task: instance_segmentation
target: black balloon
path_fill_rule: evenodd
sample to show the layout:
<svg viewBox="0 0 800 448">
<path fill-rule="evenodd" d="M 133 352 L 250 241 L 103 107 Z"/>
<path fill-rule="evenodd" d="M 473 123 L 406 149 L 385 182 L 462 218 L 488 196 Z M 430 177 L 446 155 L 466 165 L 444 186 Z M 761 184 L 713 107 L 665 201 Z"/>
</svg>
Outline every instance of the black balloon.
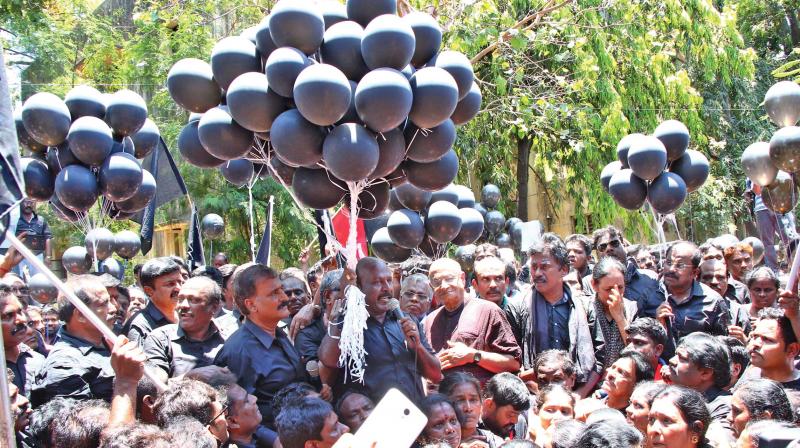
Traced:
<svg viewBox="0 0 800 448">
<path fill-rule="evenodd" d="M 448 50 L 440 53 L 435 57 L 434 66 L 445 70 L 453 77 L 458 87 L 458 99 L 461 100 L 468 94 L 474 83 L 474 74 L 470 60 L 462 53 L 456 51 Z"/>
<path fill-rule="evenodd" d="M 85 241 L 85 248 L 90 257 L 97 260 L 104 260 L 112 255 L 114 250 L 115 240 L 114 234 L 108 229 L 99 227 L 93 229 L 86 234 Z"/>
<path fill-rule="evenodd" d="M 198 131 L 199 120 L 191 121 L 185 125 L 178 137 L 178 148 L 181 154 L 186 161 L 195 166 L 202 168 L 213 168 L 221 165 L 224 161 L 213 156 L 205 149 L 200 141 Z"/>
<path fill-rule="evenodd" d="M 80 85 L 71 89 L 66 95 L 64 101 L 70 112 L 72 121 L 84 116 L 93 116 L 101 119 L 104 118 L 106 107 L 102 94 L 96 89 L 87 85 Z"/>
<path fill-rule="evenodd" d="M 67 249 L 62 256 L 62 265 L 67 272 L 78 275 L 88 273 L 91 268 L 92 262 L 91 257 L 84 246 L 74 246 Z"/>
<path fill-rule="evenodd" d="M 501 212 L 496 210 L 488 211 L 485 217 L 485 225 L 486 229 L 490 234 L 495 235 L 499 233 L 504 229 L 505 225 L 505 217 Z"/>
<path fill-rule="evenodd" d="M 407 178 L 402 162 L 396 170 L 391 173 L 384 178 L 389 181 L 390 185 L 394 188 L 407 182 Z"/>
<path fill-rule="evenodd" d="M 134 156 L 140 160 L 150 154 L 158 145 L 160 140 L 160 132 L 156 124 L 151 119 L 146 119 L 145 123 L 140 130 L 131 136 L 131 138 L 134 148 Z"/>
<path fill-rule="evenodd" d="M 128 260 L 134 257 L 138 253 L 141 248 L 141 240 L 139 235 L 129 230 L 124 230 L 119 232 L 115 235 L 114 252 L 124 259 Z"/>
<path fill-rule="evenodd" d="M 378 229 L 372 237 L 370 244 L 375 255 L 388 262 L 398 263 L 406 260 L 411 254 L 411 250 L 397 246 L 390 238 L 387 228 L 383 226 L 383 228 Z"/>
<path fill-rule="evenodd" d="M 474 267 L 475 256 L 475 252 L 476 246 L 473 244 L 468 244 L 457 247 L 454 254 L 454 259 L 458 262 L 460 266 L 463 271 L 468 273 L 473 271 Z"/>
<path fill-rule="evenodd" d="M 127 136 L 135 134 L 144 125 L 148 113 L 146 104 L 144 100 L 139 94 L 127 89 L 122 89 L 109 96 L 106 108 L 105 121 L 113 130 L 115 135 Z"/>
<path fill-rule="evenodd" d="M 272 176 L 276 178 L 276 181 L 281 182 L 287 186 L 291 186 L 293 182 L 294 172 L 295 174 L 295 168 L 285 164 L 276 157 L 272 157 L 269 163 L 271 168 L 271 172 Z"/>
<path fill-rule="evenodd" d="M 375 18 L 381 15 L 388 14 L 396 14 L 397 10 L 397 4 L 396 0 L 348 0 L 346 3 L 346 10 L 348 18 L 355 21 L 361 25 L 366 26 Z"/>
<path fill-rule="evenodd" d="M 408 159 L 413 161 L 426 163 L 436 161 L 451 149 L 456 139 L 456 130 L 455 125 L 452 120 L 447 119 L 440 125 L 428 130 L 420 129 L 413 125 L 407 126 L 404 133 L 406 141 L 408 142 L 407 155 Z"/>
<path fill-rule="evenodd" d="M 198 123 L 198 136 L 201 143 L 208 153 L 219 159 L 228 160 L 240 158 L 249 152 L 253 142 L 253 133 L 236 123 L 225 108 L 217 107 L 206 112 Z"/>
<path fill-rule="evenodd" d="M 361 44 L 361 51 L 365 62 L 370 69 L 391 68 L 402 71 L 411 61 L 415 51 L 415 35 L 410 25 L 399 17 L 391 14 L 386 14 L 377 17 L 370 22 L 365 28 Z"/>
<path fill-rule="evenodd" d="M 340 120 L 347 113 L 351 100 L 352 94 L 349 80 L 338 68 L 328 64 L 316 64 L 308 67 L 299 74 L 295 82 L 293 93 L 293 99 L 300 113 L 309 121 L 319 126 L 330 126 Z"/>
<path fill-rule="evenodd" d="M 337 179 L 325 169 L 312 169 L 301 167 L 297 168 L 292 179 L 292 188 L 297 198 L 302 204 L 315 209 L 325 209 L 333 207 L 343 199 L 347 191 L 347 186 L 342 181 Z"/>
<path fill-rule="evenodd" d="M 52 210 L 58 218 L 64 220 L 68 222 L 77 222 L 81 217 L 78 213 L 68 208 L 63 204 L 61 203 L 56 194 L 53 194 L 50 199 L 49 203 Z"/>
<path fill-rule="evenodd" d="M 323 42 L 320 51 L 322 62 L 335 66 L 339 69 L 346 75 L 348 79 L 356 81 L 360 80 L 369 70 L 362 56 L 361 49 L 361 41 L 364 34 L 364 30 L 358 23 L 351 21 L 344 21 L 331 26 L 325 33 Z"/>
<path fill-rule="evenodd" d="M 254 168 L 253 163 L 245 159 L 234 159 L 226 162 L 219 167 L 220 171 L 224 178 L 234 185 L 238 187 L 248 184 L 254 173 Z"/>
<path fill-rule="evenodd" d="M 81 163 L 74 155 L 69 147 L 68 143 L 65 142 L 56 147 L 49 147 L 47 150 L 46 159 L 49 169 L 54 175 L 61 171 L 64 167 L 75 164 L 79 164 Z"/>
<path fill-rule="evenodd" d="M 659 139 L 651 136 L 646 136 L 634 140 L 628 152 L 627 160 L 631 170 L 640 178 L 646 180 L 652 180 L 662 173 L 666 166 L 668 154 L 664 145 Z"/>
<path fill-rule="evenodd" d="M 397 169 L 405 157 L 405 140 L 402 133 L 398 128 L 378 135 L 377 138 L 380 154 L 376 169 L 368 176 L 371 180 L 388 176 Z"/>
<path fill-rule="evenodd" d="M 412 76 L 410 83 L 413 96 L 413 103 L 408 117 L 414 124 L 421 128 L 429 129 L 440 125 L 454 113 L 458 102 L 459 90 L 455 80 L 446 70 L 436 67 L 426 67 L 419 70 Z"/>
<path fill-rule="evenodd" d="M 358 115 L 369 128 L 376 132 L 386 132 L 398 127 L 405 122 L 413 103 L 413 94 L 408 80 L 403 74 L 393 69 L 384 68 L 371 71 L 364 76 L 358 84 L 355 93 L 355 104 Z"/>
<path fill-rule="evenodd" d="M 271 142 L 278 156 L 286 163 L 301 166 L 309 166 L 319 162 L 322 158 L 324 135 L 319 127 L 307 121 L 297 109 L 291 109 L 284 112 L 275 119 L 270 132 Z"/>
<path fill-rule="evenodd" d="M 262 73 L 248 72 L 237 77 L 231 84 L 226 94 L 226 99 L 230 114 L 237 123 L 244 128 L 254 132 L 265 132 L 269 131 L 275 118 L 286 109 L 283 97 L 274 92 L 269 86 L 266 76 Z"/>
<path fill-rule="evenodd" d="M 622 168 L 629 168 L 628 161 L 628 153 L 632 145 L 639 139 L 646 136 L 644 134 L 634 133 L 635 134 L 630 134 L 622 138 L 618 144 L 616 150 L 618 159 L 622 165 Z"/>
<path fill-rule="evenodd" d="M 268 58 L 275 49 L 279 48 L 274 42 L 271 36 L 269 26 L 269 16 L 266 16 L 256 27 L 256 34 L 255 36 L 256 40 L 255 44 L 262 58 Z"/>
<path fill-rule="evenodd" d="M 321 11 L 324 21 L 326 30 L 328 29 L 337 23 L 348 20 L 346 7 L 337 0 L 322 0 L 317 3 Z"/>
<path fill-rule="evenodd" d="M 458 170 L 459 163 L 456 153 L 451 149 L 439 160 L 429 163 L 408 162 L 405 168 L 407 176 L 409 182 L 420 188 L 431 191 L 435 191 L 443 188 L 455 180 Z"/>
<path fill-rule="evenodd" d="M 631 169 L 626 168 L 618 171 L 612 176 L 609 182 L 609 192 L 617 203 L 622 207 L 630 210 L 634 210 L 641 207 L 646 199 L 647 195 L 647 186 L 643 180 L 635 175 Z"/>
<path fill-rule="evenodd" d="M 17 109 L 14 113 L 15 126 L 19 145 L 23 148 L 33 153 L 40 153 L 46 151 L 47 146 L 36 141 L 27 131 L 24 126 L 21 109 Z"/>
<path fill-rule="evenodd" d="M 400 203 L 407 208 L 412 210 L 419 211 L 425 210 L 431 200 L 432 194 L 431 192 L 421 189 L 409 183 L 405 183 L 395 187 L 394 191 Z"/>
<path fill-rule="evenodd" d="M 281 47 L 272 52 L 266 62 L 265 71 L 270 88 L 280 95 L 286 98 L 292 97 L 295 82 L 299 74 L 307 67 L 313 63 L 304 53 L 297 49 L 289 47 Z"/>
<path fill-rule="evenodd" d="M 456 185 L 451 184 L 440 190 L 433 192 L 431 198 L 430 202 L 433 203 L 440 201 L 446 201 L 458 206 L 459 202 L 459 193 Z"/>
<path fill-rule="evenodd" d="M 513 229 L 517 224 L 522 223 L 521 219 L 517 217 L 511 217 L 506 220 L 506 223 L 504 228 L 507 233 L 511 234 Z"/>
<path fill-rule="evenodd" d="M 687 190 L 690 193 L 701 187 L 705 182 L 709 175 L 709 161 L 703 154 L 698 151 L 692 150 L 687 150 L 682 157 L 672 163 L 670 167 L 670 171 L 680 176 L 686 184 Z"/>
<path fill-rule="evenodd" d="M 72 153 L 83 163 L 87 165 L 100 166 L 111 152 L 114 141 L 111 128 L 102 120 L 98 118 L 90 116 L 86 116 L 78 119 L 71 125 L 67 140 Z"/>
<path fill-rule="evenodd" d="M 98 263 L 98 272 L 107 274 L 111 275 L 116 278 L 121 280 L 124 276 L 124 271 L 121 265 L 116 259 L 110 257 Z"/>
<path fill-rule="evenodd" d="M 375 135 L 362 126 L 354 123 L 345 123 L 334 128 L 324 140 L 323 149 L 323 157 L 328 168 L 335 177 L 347 181 L 356 181 L 365 179 L 376 169 L 380 155 L 380 150 Z"/>
<path fill-rule="evenodd" d="M 57 287 L 46 277 L 44 273 L 39 272 L 29 278 L 27 284 L 30 296 L 33 299 L 37 302 L 42 305 L 48 304 L 56 300 L 58 293 Z"/>
<path fill-rule="evenodd" d="M 390 196 L 389 203 L 387 209 L 393 212 L 405 208 L 399 200 L 396 192 L 393 187 L 390 191 Z"/>
<path fill-rule="evenodd" d="M 25 192 L 27 197 L 38 201 L 48 201 L 53 194 L 55 186 L 54 178 L 46 163 L 38 159 L 24 157 L 20 160 L 25 186 Z"/>
<path fill-rule="evenodd" d="M 465 208 L 459 208 L 459 214 L 462 224 L 459 233 L 452 241 L 453 244 L 461 246 L 472 244 L 480 238 L 484 230 L 484 217 L 477 209 L 467 207 Z"/>
<path fill-rule="evenodd" d="M 146 170 L 142 170 L 142 181 L 140 186 L 132 197 L 124 201 L 117 202 L 117 207 L 124 212 L 135 212 L 144 208 L 155 196 L 157 187 L 156 182 L 151 173 Z"/>
<path fill-rule="evenodd" d="M 227 90 L 230 85 L 235 78 L 244 73 L 251 72 L 257 72 L 261 70 L 261 62 L 254 44 L 247 39 L 239 36 L 229 36 L 218 41 L 212 50 L 211 57 L 211 67 L 214 79 L 223 90 Z"/>
<path fill-rule="evenodd" d="M 686 184 L 680 176 L 671 172 L 664 172 L 649 184 L 647 196 L 648 201 L 655 211 L 662 214 L 670 214 L 677 210 L 686 198 L 687 192 Z"/>
<path fill-rule="evenodd" d="M 482 96 L 479 85 L 473 81 L 473 83 L 467 94 L 459 101 L 451 117 L 451 118 L 456 125 L 461 125 L 466 123 L 476 116 L 480 110 L 482 102 Z"/>
<path fill-rule="evenodd" d="M 659 125 L 652 134 L 663 143 L 667 151 L 668 157 L 668 161 L 672 162 L 682 157 L 688 148 L 690 137 L 689 131 L 685 125 L 679 121 L 675 120 L 667 120 Z"/>
<path fill-rule="evenodd" d="M 409 249 L 413 249 L 419 246 L 425 237 L 425 226 L 421 218 L 417 212 L 406 209 L 399 209 L 390 214 L 386 227 L 392 242 L 403 248 Z"/>
<path fill-rule="evenodd" d="M 143 171 L 135 157 L 129 154 L 123 152 L 110 155 L 100 168 L 99 175 L 99 184 L 101 193 L 110 200 L 115 202 L 127 200 L 134 195 L 138 190 L 141 184 L 143 177 Z"/>
<path fill-rule="evenodd" d="M 499 187 L 493 184 L 486 184 L 483 188 L 481 194 L 481 204 L 487 208 L 492 209 L 496 208 L 499 202 L 501 197 L 501 193 Z"/>
<path fill-rule="evenodd" d="M 220 104 L 222 93 L 220 87 L 214 79 L 212 68 L 207 62 L 194 58 L 181 59 L 173 65 L 167 76 L 167 88 L 173 100 L 184 109 L 194 113 L 202 113 Z"/>
<path fill-rule="evenodd" d="M 481 215 L 485 217 L 485 216 L 488 212 L 488 210 L 480 203 L 475 203 L 474 207 L 473 208 L 478 211 Z"/>
<path fill-rule="evenodd" d="M 417 11 L 413 11 L 404 16 L 403 20 L 407 22 L 414 32 L 415 38 L 415 50 L 411 62 L 414 67 L 422 67 L 435 56 L 438 51 L 442 41 L 442 33 L 438 23 L 431 15 Z"/>
<path fill-rule="evenodd" d="M 40 144 L 48 146 L 55 146 L 60 144 L 66 139 L 71 123 L 71 117 L 69 109 L 61 99 L 52 93 L 40 92 L 27 99 L 23 105 L 21 114 L 24 126 L 30 136 Z"/>
<path fill-rule="evenodd" d="M 427 235 L 433 240 L 438 243 L 443 244 L 450 242 L 459 234 L 462 224 L 459 211 L 456 205 L 447 201 L 438 201 L 431 204 L 428 208 L 425 221 L 425 227 Z"/>
<path fill-rule="evenodd" d="M 609 192 L 609 183 L 612 176 L 618 171 L 622 168 L 622 164 L 619 160 L 608 163 L 601 172 L 600 176 L 601 184 L 603 188 L 606 192 Z"/>
<path fill-rule="evenodd" d="M 204 237 L 213 240 L 223 236 L 225 228 L 223 217 L 213 213 L 209 214 L 205 215 L 201 221 L 201 230 Z"/>
<path fill-rule="evenodd" d="M 88 211 L 97 199 L 99 192 L 97 181 L 95 175 L 89 169 L 79 165 L 69 165 L 60 171 L 56 178 L 55 185 L 55 192 L 61 203 L 71 210 L 78 212 L 84 212 Z"/>
<path fill-rule="evenodd" d="M 464 208 L 473 208 L 475 205 L 475 197 L 473 192 L 470 188 L 463 185 L 455 185 L 456 192 L 458 193 L 458 204 L 459 209 Z"/>
<path fill-rule="evenodd" d="M 512 248 L 513 245 L 511 236 L 507 233 L 500 233 L 495 239 L 495 245 L 499 248 Z"/>
<path fill-rule="evenodd" d="M 275 4 L 269 17 L 269 29 L 273 42 L 279 47 L 290 46 L 298 49 L 309 55 L 314 54 L 322 42 L 325 29 L 324 19 L 317 6 L 311 2 L 301 2 L 293 0 L 280 0 Z"/>
<path fill-rule="evenodd" d="M 381 181 L 373 184 L 364 189 L 359 195 L 357 202 L 359 208 L 358 217 L 362 219 L 369 220 L 380 217 L 387 210 L 390 198 L 390 187 L 388 182 Z M 348 192 L 344 199 L 344 204 L 349 207 L 350 205 L 350 195 Z"/>
</svg>

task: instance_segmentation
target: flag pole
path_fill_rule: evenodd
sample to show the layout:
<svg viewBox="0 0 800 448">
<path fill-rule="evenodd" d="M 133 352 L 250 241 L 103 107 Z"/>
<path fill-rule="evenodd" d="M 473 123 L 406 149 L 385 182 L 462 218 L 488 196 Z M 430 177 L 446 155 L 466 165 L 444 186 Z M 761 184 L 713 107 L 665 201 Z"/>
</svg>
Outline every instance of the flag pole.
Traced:
<svg viewBox="0 0 800 448">
<path fill-rule="evenodd" d="M 73 291 L 69 288 L 11 232 L 6 231 L 6 238 L 17 251 L 31 264 L 40 272 L 44 274 L 47 278 L 81 314 L 83 314 L 96 329 L 102 333 L 104 337 L 110 341 L 115 342 L 117 337 L 104 321 L 99 318 L 86 304 L 77 297 Z M 144 373 L 155 385 L 159 392 L 166 391 L 166 386 L 149 368 L 145 368 Z"/>
<path fill-rule="evenodd" d="M 267 266 L 271 266 L 271 246 L 272 232 L 273 216 L 274 196 L 270 196 L 269 203 L 269 215 L 268 213 L 269 224 L 268 222 L 270 233 L 269 231 L 270 243 L 267 252 Z"/>
</svg>

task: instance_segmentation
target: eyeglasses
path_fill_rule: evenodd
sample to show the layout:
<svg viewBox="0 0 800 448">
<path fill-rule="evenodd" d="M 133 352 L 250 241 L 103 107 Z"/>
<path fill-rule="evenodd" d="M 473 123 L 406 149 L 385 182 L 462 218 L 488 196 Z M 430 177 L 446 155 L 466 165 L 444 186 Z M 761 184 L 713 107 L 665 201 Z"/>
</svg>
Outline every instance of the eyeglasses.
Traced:
<svg viewBox="0 0 800 448">
<path fill-rule="evenodd" d="M 230 404 L 225 404 L 222 409 L 221 412 L 216 415 L 208 421 L 206 425 L 211 425 L 220 417 L 224 415 L 227 415 L 230 407 Z"/>
<path fill-rule="evenodd" d="M 667 269 L 683 270 L 687 267 L 690 265 L 684 262 L 678 262 L 671 260 L 666 260 L 664 266 Z"/>
<path fill-rule="evenodd" d="M 599 252 L 605 252 L 609 245 L 613 248 L 617 248 L 621 246 L 621 241 L 617 239 L 615 239 L 606 243 L 602 243 L 598 244 L 597 248 Z"/>
<path fill-rule="evenodd" d="M 426 294 L 420 293 L 416 293 L 409 291 L 407 291 L 402 293 L 402 295 L 405 299 L 410 300 L 415 297 L 416 297 L 419 302 L 426 302 L 430 300 L 428 296 Z"/>
</svg>

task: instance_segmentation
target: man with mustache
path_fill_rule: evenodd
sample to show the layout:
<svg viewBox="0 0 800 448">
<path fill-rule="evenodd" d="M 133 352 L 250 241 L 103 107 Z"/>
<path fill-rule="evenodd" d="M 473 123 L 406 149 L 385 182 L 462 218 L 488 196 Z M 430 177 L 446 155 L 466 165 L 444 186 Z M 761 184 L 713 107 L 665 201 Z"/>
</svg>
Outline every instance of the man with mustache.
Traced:
<svg viewBox="0 0 800 448">
<path fill-rule="evenodd" d="M 784 314 L 782 310 L 774 308 L 765 308 L 761 311 L 750 336 L 748 350 L 750 354 L 750 361 L 752 366 L 759 369 L 761 377 L 771 379 L 780 383 L 788 390 L 800 390 L 800 372 L 795 365 L 795 359 L 800 352 L 800 344 L 792 328 L 791 322 Z"/>
<path fill-rule="evenodd" d="M 623 298 L 637 302 L 637 317 L 655 317 L 658 306 L 664 302 L 664 293 L 659 289 L 656 273 L 650 270 L 640 269 L 635 259 L 627 257 L 622 233 L 612 225 L 604 228 L 596 230 L 593 235 L 593 245 L 596 251 L 598 260 L 607 256 L 613 257 L 625 265 L 625 288 Z M 594 295 L 594 290 L 591 284 L 591 275 L 583 277 L 583 291 L 590 296 Z"/>
<path fill-rule="evenodd" d="M 147 336 L 157 328 L 175 322 L 175 309 L 177 298 L 180 288 L 184 281 L 181 266 L 169 257 L 161 257 L 146 261 L 140 273 L 140 279 L 143 290 L 150 300 L 143 310 L 130 319 L 123 331 L 131 341 L 136 342 L 142 347 Z"/>
<path fill-rule="evenodd" d="M 223 345 L 228 335 L 221 332 L 213 320 L 224 299 L 220 286 L 208 277 L 192 277 L 181 286 L 176 307 L 178 323 L 165 325 L 153 331 L 144 342 L 144 351 L 148 359 L 148 363 L 156 368 L 163 375 L 162 380 L 182 375 L 195 368 L 212 365 L 216 355 Z"/>
<path fill-rule="evenodd" d="M 433 295 L 433 291 L 431 287 L 428 278 L 423 274 L 417 273 L 404 278 L 401 283 L 400 296 L 400 306 L 403 312 L 410 314 L 420 321 L 427 315 L 430 309 Z"/>
<path fill-rule="evenodd" d="M 511 298 L 507 294 L 507 287 L 509 283 L 509 279 L 506 274 L 506 264 L 498 258 L 491 256 L 482 259 L 474 264 L 474 276 L 472 282 L 476 295 L 480 298 L 496 304 L 503 310 L 511 328 L 518 346 L 522 347 L 522 341 L 524 334 L 524 326 L 527 321 L 528 313 L 520 297 Z"/>
<path fill-rule="evenodd" d="M 284 292 L 283 287 L 276 271 L 262 264 L 251 264 L 240 268 L 231 280 L 237 306 L 246 318 L 240 329 L 230 336 L 218 353 L 214 361 L 215 365 L 228 368 L 237 379 L 237 383 L 249 394 L 254 395 L 262 418 L 262 424 L 269 428 L 269 444 L 273 443 L 276 437 L 272 404 L 275 393 L 288 384 L 309 380 L 299 354 L 289 339 L 285 330 L 279 326 L 280 321 L 289 316 L 289 299 Z"/>
<path fill-rule="evenodd" d="M 58 296 L 59 319 L 64 322 L 60 339 L 52 348 L 43 366 L 36 375 L 36 381 L 31 392 L 31 401 L 35 407 L 56 397 L 65 397 L 79 399 L 100 398 L 110 402 L 113 390 L 113 383 L 115 375 L 110 362 L 111 353 L 104 340 L 103 334 L 63 296 Z M 71 278 L 67 284 L 81 301 L 103 321 L 107 321 L 110 299 L 106 289 L 94 275 L 79 275 Z"/>
<path fill-rule="evenodd" d="M 747 335 L 751 330 L 751 325 L 748 311 L 749 305 L 742 305 L 736 295 L 738 290 L 729 282 L 734 280 L 728 276 L 727 267 L 724 262 L 716 259 L 709 259 L 701 262 L 698 275 L 698 280 L 722 296 L 725 300 L 725 304 L 728 308 L 730 325 L 728 329 L 730 335 L 746 343 Z M 751 301 L 748 296 L 747 301 Z"/>
<path fill-rule="evenodd" d="M 318 355 L 324 368 L 338 371 L 339 377 L 345 379 L 344 390 L 357 390 L 376 402 L 380 401 L 390 388 L 396 388 L 417 404 L 424 398 L 422 376 L 434 383 L 438 383 L 442 377 L 441 367 L 417 321 L 409 316 L 402 317 L 394 312 L 390 312 L 390 302 L 393 297 L 393 273 L 383 261 L 373 257 L 364 257 L 356 265 L 356 286 L 363 292 L 368 314 L 364 331 L 365 369 L 362 384 L 357 382 L 339 366 L 340 340 L 344 317 L 342 310 L 334 307 L 328 326 L 328 331 L 321 344 Z M 349 273 L 345 272 L 342 282 L 346 285 Z"/>
<path fill-rule="evenodd" d="M 16 225 L 16 232 L 19 237 L 19 233 L 25 233 L 26 237 L 24 241 L 34 254 L 47 265 L 50 263 L 50 250 L 52 235 L 51 231 L 46 221 L 35 212 L 36 203 L 34 200 L 25 198 L 20 207 L 20 215 Z M 30 276 L 40 272 L 25 260 L 23 260 L 13 269 L 21 276 L 26 269 Z"/>
<path fill-rule="evenodd" d="M 666 252 L 662 288 L 667 298 L 657 309 L 656 316 L 670 337 L 665 352 L 668 356 L 674 353 L 674 347 L 683 336 L 699 331 L 713 335 L 728 335 L 728 327 L 730 317 L 727 305 L 719 294 L 697 280 L 702 255 L 696 244 L 686 241 L 679 241 L 670 246 Z"/>
<path fill-rule="evenodd" d="M 284 289 L 284 293 L 290 300 L 288 307 L 290 315 L 284 322 L 288 325 L 294 316 L 299 312 L 301 308 L 309 302 L 310 296 L 310 288 L 306 281 L 304 272 L 296 268 L 287 268 L 280 273 L 279 277 Z"/>
<path fill-rule="evenodd" d="M 537 355 L 545 351 L 553 349 L 567 351 L 575 364 L 577 384 L 586 384 L 595 366 L 595 358 L 592 337 L 583 305 L 573 295 L 570 288 L 563 280 L 569 269 L 566 246 L 558 236 L 548 233 L 530 247 L 528 251 L 531 277 L 534 288 L 525 296 L 524 301 L 529 316 L 524 326 L 525 330 L 522 349 L 524 370 L 519 376 L 525 381 L 536 380 L 532 368 Z M 586 396 L 593 383 L 578 392 L 582 396 Z"/>
<path fill-rule="evenodd" d="M 495 374 L 502 372 L 516 372 L 520 368 L 521 351 L 504 312 L 495 303 L 477 298 L 467 298 L 465 291 L 465 275 L 456 261 L 444 258 L 433 262 L 429 271 L 429 277 L 436 301 L 444 305 L 433 312 L 424 320 L 425 333 L 428 337 L 428 342 L 436 353 L 443 370 L 453 369 L 470 373 L 483 384 Z M 505 281 L 503 281 L 496 292 L 502 298 L 505 291 Z M 504 278 L 505 268 L 501 261 L 501 274 Z"/>
<path fill-rule="evenodd" d="M 14 373 L 14 383 L 22 395 L 29 396 L 36 374 L 44 363 L 45 357 L 24 344 L 28 329 L 24 309 L 20 300 L 7 289 L 0 287 L 0 321 L 2 325 L 2 337 L 6 363 L 6 367 Z"/>
</svg>

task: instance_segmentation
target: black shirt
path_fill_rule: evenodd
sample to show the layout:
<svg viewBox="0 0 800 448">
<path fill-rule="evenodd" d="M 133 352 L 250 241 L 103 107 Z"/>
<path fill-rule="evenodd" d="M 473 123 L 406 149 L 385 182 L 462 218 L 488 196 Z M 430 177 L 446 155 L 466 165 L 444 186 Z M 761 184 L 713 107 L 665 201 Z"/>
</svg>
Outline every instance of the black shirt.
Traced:
<svg viewBox="0 0 800 448">
<path fill-rule="evenodd" d="M 46 241 L 52 238 L 51 230 L 45 220 L 37 214 L 34 213 L 30 222 L 26 221 L 21 214 L 17 222 L 16 233 L 18 234 L 26 231 L 28 236 L 37 237 L 43 237 Z M 41 250 L 38 249 L 32 250 L 36 255 L 43 253 L 43 246 Z"/>
<path fill-rule="evenodd" d="M 151 332 L 157 328 L 167 325 L 171 323 L 155 305 L 151 300 L 145 308 L 132 317 L 123 329 L 122 332 L 127 335 L 128 339 L 135 342 L 141 347 L 143 347 L 145 339 Z"/>
<path fill-rule="evenodd" d="M 299 330 L 294 342 L 295 347 L 299 353 L 303 364 L 311 360 L 318 360 L 318 352 L 321 342 L 326 334 L 326 329 L 322 317 L 318 317 L 309 325 Z"/>
<path fill-rule="evenodd" d="M 670 294 L 668 300 L 675 318 L 671 324 L 672 337 L 675 342 L 679 341 L 682 337 L 697 331 L 708 333 L 712 335 L 727 335 L 727 327 L 729 323 L 730 314 L 727 305 L 720 295 L 707 286 L 694 280 L 690 297 L 678 304 Z M 664 287 L 665 295 L 669 295 L 665 285 Z"/>
<path fill-rule="evenodd" d="M 195 368 L 212 365 L 217 354 L 222 347 L 227 336 L 219 330 L 213 321 L 211 321 L 208 335 L 203 341 L 190 340 L 183 330 L 178 324 L 171 324 L 160 327 L 153 331 L 145 340 L 143 349 L 148 359 L 148 363 L 165 372 L 169 378 L 182 375 Z"/>
<path fill-rule="evenodd" d="M 20 351 L 16 363 L 6 359 L 7 368 L 11 369 L 14 374 L 14 383 L 18 388 L 20 393 L 30 399 L 30 392 L 35 380 L 35 376 L 42 367 L 45 361 L 45 357 L 41 354 L 31 349 L 26 344 L 19 344 Z"/>
</svg>

